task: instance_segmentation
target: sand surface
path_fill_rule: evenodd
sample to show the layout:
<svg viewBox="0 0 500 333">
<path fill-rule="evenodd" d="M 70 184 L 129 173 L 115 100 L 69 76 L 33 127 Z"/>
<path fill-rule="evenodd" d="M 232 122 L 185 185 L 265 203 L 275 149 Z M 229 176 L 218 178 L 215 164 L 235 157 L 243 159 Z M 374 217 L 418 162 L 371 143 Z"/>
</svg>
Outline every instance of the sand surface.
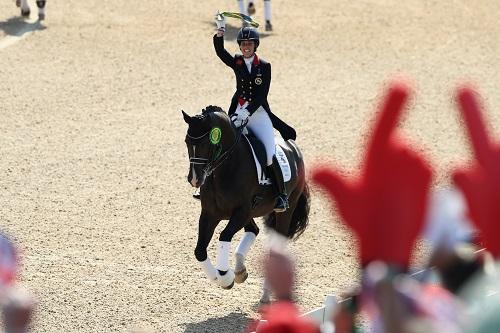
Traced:
<svg viewBox="0 0 500 333">
<path fill-rule="evenodd" d="M 21 283 L 34 292 L 39 302 L 33 332 L 121 332 L 136 326 L 159 332 L 239 332 L 255 316 L 262 280 L 259 264 L 265 238 L 262 232 L 249 256 L 249 281 L 228 291 L 209 284 L 196 263 L 193 252 L 196 241 L 199 203 L 191 198 L 192 189 L 186 180 L 188 164 L 184 138 L 186 128 L 179 110 L 194 114 L 210 103 L 227 108 L 234 89 L 232 72 L 217 59 L 212 48 L 213 14 L 216 10 L 236 10 L 236 1 L 191 1 L 153 0 L 137 2 L 121 0 L 47 1 L 47 20 L 18 42 L 0 50 L 0 225 L 15 238 L 22 250 Z M 273 77 L 269 99 L 272 110 L 295 127 L 308 166 L 318 159 L 329 159 L 353 173 L 362 154 L 363 140 L 382 88 L 393 74 L 402 73 L 412 80 L 416 91 L 403 127 L 412 139 L 422 143 L 437 172 L 436 184 L 447 184 L 446 172 L 452 164 L 468 159 L 468 152 L 452 98 L 452 88 L 465 78 L 476 82 L 484 96 L 492 126 L 500 132 L 500 43 L 500 5 L 492 0 L 470 5 L 470 1 L 390 0 L 371 1 L 273 0 L 274 32 L 262 34 L 259 55 L 272 63 Z M 299 273 L 297 289 L 300 306 L 307 311 L 321 305 L 327 293 L 337 294 L 358 280 L 358 270 L 350 235 L 341 227 L 318 190 L 313 192 L 310 228 L 291 247 L 297 258 Z M 11 0 L 0 2 L 0 42 L 27 27 L 15 19 L 18 11 Z M 227 48 L 236 53 L 235 36 L 240 23 L 228 21 Z M 257 1 L 257 21 L 263 22 L 263 2 Z M 215 241 L 208 250 L 214 260 Z"/>
</svg>

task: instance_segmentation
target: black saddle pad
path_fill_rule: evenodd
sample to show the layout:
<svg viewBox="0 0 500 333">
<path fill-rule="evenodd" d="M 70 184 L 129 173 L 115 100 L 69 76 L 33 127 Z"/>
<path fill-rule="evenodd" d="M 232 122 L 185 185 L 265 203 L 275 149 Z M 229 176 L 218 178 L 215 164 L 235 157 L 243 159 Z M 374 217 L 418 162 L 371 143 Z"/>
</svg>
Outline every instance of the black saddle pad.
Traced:
<svg viewBox="0 0 500 333">
<path fill-rule="evenodd" d="M 264 173 L 266 172 L 267 161 L 267 157 L 264 144 L 253 134 L 251 130 L 247 128 L 248 132 L 246 136 L 250 142 L 253 148 L 255 154 L 261 166 Z"/>
</svg>

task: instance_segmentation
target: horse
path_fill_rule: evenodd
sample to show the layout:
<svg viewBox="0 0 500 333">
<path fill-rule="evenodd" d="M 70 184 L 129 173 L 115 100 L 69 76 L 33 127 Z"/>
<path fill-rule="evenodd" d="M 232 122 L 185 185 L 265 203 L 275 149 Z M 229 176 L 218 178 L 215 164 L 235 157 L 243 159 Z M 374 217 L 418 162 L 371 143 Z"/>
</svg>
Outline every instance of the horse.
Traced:
<svg viewBox="0 0 500 333">
<path fill-rule="evenodd" d="M 243 134 L 243 128 L 236 128 L 225 111 L 218 106 L 207 106 L 200 114 L 192 117 L 182 111 L 184 120 L 188 125 L 185 141 L 188 151 L 190 165 L 187 180 L 194 187 L 200 189 L 201 211 L 199 218 L 198 238 L 194 254 L 209 280 L 226 289 L 231 289 L 235 283 L 243 283 L 248 277 L 245 261 L 245 257 L 259 232 L 259 228 L 253 218 L 264 217 L 265 225 L 288 239 L 295 239 L 301 235 L 307 227 L 310 203 L 310 196 L 305 177 L 305 169 L 302 154 L 293 140 L 282 141 L 281 147 L 290 165 L 291 176 L 286 186 L 289 197 L 289 209 L 281 213 L 274 212 L 276 194 L 273 185 L 259 185 L 253 152 Z M 221 233 L 219 239 L 216 269 L 212 264 L 207 254 L 207 249 L 216 227 L 221 220 L 230 220 Z M 230 246 L 233 236 L 242 228 L 245 232 L 235 252 L 236 262 L 234 272 L 229 266 Z M 270 293 L 264 280 L 263 294 L 260 302 L 269 302 Z"/>
<path fill-rule="evenodd" d="M 30 15 L 30 8 L 28 2 L 28 0 L 16 0 L 16 6 L 21 8 L 21 15 L 24 17 L 29 17 Z M 38 8 L 38 16 L 40 21 L 45 19 L 45 10 L 46 0 L 36 0 L 36 4 Z"/>
</svg>

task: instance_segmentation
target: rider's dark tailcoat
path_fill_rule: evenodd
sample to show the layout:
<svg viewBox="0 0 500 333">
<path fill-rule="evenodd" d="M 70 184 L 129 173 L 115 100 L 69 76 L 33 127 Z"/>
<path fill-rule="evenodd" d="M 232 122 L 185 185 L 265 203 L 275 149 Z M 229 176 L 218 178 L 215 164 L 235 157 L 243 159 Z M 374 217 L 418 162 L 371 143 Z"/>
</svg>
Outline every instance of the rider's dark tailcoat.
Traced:
<svg viewBox="0 0 500 333">
<path fill-rule="evenodd" d="M 213 38 L 214 47 L 217 55 L 227 66 L 233 69 L 236 77 L 236 91 L 232 98 L 229 110 L 230 115 L 235 112 L 238 103 L 244 104 L 245 100 L 249 103 L 246 109 L 252 114 L 261 106 L 266 110 L 272 122 L 273 127 L 277 129 L 285 140 L 291 139 L 296 140 L 296 131 L 271 112 L 267 99 L 271 81 L 271 65 L 267 62 L 256 55 L 252 64 L 252 69 L 250 74 L 248 70 L 242 55 L 231 56 L 224 47 L 224 37 L 217 37 L 216 33 Z"/>
</svg>

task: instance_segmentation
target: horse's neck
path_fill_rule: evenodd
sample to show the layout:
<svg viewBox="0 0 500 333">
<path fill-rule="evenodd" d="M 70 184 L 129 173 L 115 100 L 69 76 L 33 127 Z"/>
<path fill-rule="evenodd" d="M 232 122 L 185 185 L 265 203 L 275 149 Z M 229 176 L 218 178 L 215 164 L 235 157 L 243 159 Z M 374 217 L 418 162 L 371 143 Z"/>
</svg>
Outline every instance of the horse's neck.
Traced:
<svg viewBox="0 0 500 333">
<path fill-rule="evenodd" d="M 241 166 L 241 157 L 244 149 L 243 145 L 245 144 L 242 136 L 238 139 L 238 134 L 233 131 L 234 135 L 232 139 L 227 141 L 229 141 L 224 147 L 222 154 L 228 153 L 227 158 L 214 173 L 216 177 L 223 177 L 227 178 L 231 174 L 236 173 Z"/>
</svg>

